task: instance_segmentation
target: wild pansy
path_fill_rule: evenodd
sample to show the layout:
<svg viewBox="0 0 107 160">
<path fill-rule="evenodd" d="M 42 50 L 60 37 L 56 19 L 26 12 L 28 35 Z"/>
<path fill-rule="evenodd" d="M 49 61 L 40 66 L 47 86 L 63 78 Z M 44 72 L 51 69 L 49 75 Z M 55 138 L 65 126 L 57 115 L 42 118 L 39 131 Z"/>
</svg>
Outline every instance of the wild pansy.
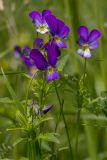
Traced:
<svg viewBox="0 0 107 160">
<path fill-rule="evenodd" d="M 42 16 L 38 11 L 33 11 L 29 13 L 30 18 L 31 18 L 33 23 L 36 27 L 36 31 L 42 34 L 44 34 L 48 32 L 49 31 L 49 27 L 45 19 L 47 15 L 51 15 L 51 11 L 47 10 L 43 10 L 42 12 Z"/>
<path fill-rule="evenodd" d="M 49 81 L 55 80 L 59 78 L 59 75 L 57 71 L 56 70 L 56 66 L 58 54 L 59 54 L 57 48 L 56 50 L 56 45 L 55 47 L 54 43 L 48 43 L 46 50 L 46 55 L 43 55 L 43 53 L 36 49 L 32 49 L 30 53 L 30 57 L 34 62 L 34 63 L 38 69 L 42 71 L 46 71 L 46 80 Z"/>
<path fill-rule="evenodd" d="M 51 15 L 47 15 L 46 17 L 46 21 L 47 23 L 50 28 L 50 33 L 52 34 L 54 43 L 60 48 L 66 48 L 67 47 L 65 43 L 64 44 L 63 39 L 67 37 L 70 31 L 68 26 L 63 23 L 65 22 L 63 22 L 55 17 L 56 16 Z"/>
<path fill-rule="evenodd" d="M 89 34 L 88 28 L 85 26 L 80 26 L 78 29 L 78 33 L 80 37 L 79 38 L 77 42 L 77 44 L 81 46 L 82 48 L 77 50 L 77 53 L 84 58 L 90 58 L 91 56 L 91 50 L 93 50 L 97 48 L 99 44 L 98 43 L 98 37 L 99 39 L 101 35 L 100 31 L 96 30 L 98 29 L 93 29 Z"/>
</svg>

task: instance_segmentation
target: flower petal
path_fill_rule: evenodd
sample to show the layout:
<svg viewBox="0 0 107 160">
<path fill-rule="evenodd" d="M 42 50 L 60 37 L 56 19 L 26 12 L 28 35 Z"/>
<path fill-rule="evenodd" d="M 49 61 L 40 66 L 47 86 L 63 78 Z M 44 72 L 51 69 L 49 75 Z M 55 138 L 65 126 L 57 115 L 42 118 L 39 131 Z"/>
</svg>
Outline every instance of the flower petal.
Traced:
<svg viewBox="0 0 107 160">
<path fill-rule="evenodd" d="M 88 42 L 90 43 L 97 40 L 101 35 L 100 31 L 99 31 L 95 29 L 90 32 L 90 33 Z"/>
<path fill-rule="evenodd" d="M 99 44 L 98 41 L 93 41 L 95 42 L 89 43 L 89 48 L 93 50 L 94 49 L 98 48 Z"/>
<path fill-rule="evenodd" d="M 55 44 L 60 48 L 67 48 L 66 44 L 60 39 L 58 43 Z"/>
<path fill-rule="evenodd" d="M 78 54 L 81 56 L 83 56 L 84 52 L 83 49 L 78 49 L 77 51 L 77 55 Z"/>
<path fill-rule="evenodd" d="M 32 49 L 30 54 L 30 58 L 33 59 L 35 64 L 38 69 L 43 70 L 47 69 L 48 65 L 47 61 L 46 60 L 40 51 L 36 49 Z"/>
<path fill-rule="evenodd" d="M 65 26 L 62 27 L 59 32 L 59 36 L 62 38 L 63 38 L 67 37 L 70 31 L 69 27 L 65 25 Z"/>
<path fill-rule="evenodd" d="M 83 46 L 85 42 L 81 37 L 77 40 L 77 44 L 81 46 Z"/>
<path fill-rule="evenodd" d="M 57 60 L 57 54 L 56 45 L 53 43 L 50 44 L 50 42 L 47 46 L 47 54 L 49 66 L 50 65 L 54 67 L 56 66 Z"/>
<path fill-rule="evenodd" d="M 51 15 L 47 15 L 45 19 L 50 29 L 52 34 L 55 35 L 57 31 L 57 20 L 55 16 Z"/>
<path fill-rule="evenodd" d="M 83 40 L 86 41 L 88 40 L 88 28 L 85 26 L 80 26 L 78 29 L 78 33 Z"/>
<path fill-rule="evenodd" d="M 33 11 L 29 13 L 29 15 L 32 20 L 32 21 L 37 27 L 41 25 L 39 24 L 42 24 L 42 19 L 40 13 L 36 11 Z"/>
<path fill-rule="evenodd" d="M 33 47 L 36 49 L 41 48 L 43 44 L 43 39 L 39 38 L 37 38 L 34 40 Z"/>
<path fill-rule="evenodd" d="M 34 61 L 28 57 L 27 58 L 24 54 L 22 57 L 22 60 L 24 63 L 28 68 L 32 66 L 33 64 L 34 66 Z"/>
<path fill-rule="evenodd" d="M 21 55 L 21 47 L 19 46 L 15 46 L 13 52 L 15 58 L 18 59 Z"/>
<path fill-rule="evenodd" d="M 43 107 L 42 110 L 44 114 L 45 114 L 51 110 L 53 106 L 54 105 L 50 105 Z"/>
<path fill-rule="evenodd" d="M 24 46 L 22 50 L 22 52 L 24 56 L 28 56 L 29 57 L 31 49 L 29 46 Z"/>
<path fill-rule="evenodd" d="M 44 21 L 46 19 L 44 18 L 48 15 L 51 15 L 51 11 L 49 10 L 43 10 L 42 13 L 42 17 Z"/>
<path fill-rule="evenodd" d="M 84 52 L 83 57 L 86 58 L 90 58 L 91 56 L 91 54 L 90 49 L 86 49 Z"/>
<path fill-rule="evenodd" d="M 49 72 L 47 71 L 46 75 L 46 79 L 47 81 L 51 81 L 55 80 L 59 78 L 59 75 L 57 71 L 55 70 L 51 71 L 53 72 Z"/>
</svg>

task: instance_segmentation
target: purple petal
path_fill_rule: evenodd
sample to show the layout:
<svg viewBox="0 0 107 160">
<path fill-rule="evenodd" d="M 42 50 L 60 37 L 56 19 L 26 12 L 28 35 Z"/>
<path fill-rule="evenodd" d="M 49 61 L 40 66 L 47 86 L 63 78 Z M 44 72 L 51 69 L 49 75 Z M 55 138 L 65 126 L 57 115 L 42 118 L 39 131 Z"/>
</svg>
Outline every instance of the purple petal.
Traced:
<svg viewBox="0 0 107 160">
<path fill-rule="evenodd" d="M 65 24 L 64 23 L 64 22 L 58 19 L 57 20 L 57 32 L 59 33 L 61 31 Z"/>
<path fill-rule="evenodd" d="M 33 11 L 29 13 L 29 15 L 32 20 L 32 22 L 38 27 L 41 23 L 42 25 L 42 19 L 40 13 L 36 11 Z"/>
<path fill-rule="evenodd" d="M 47 105 L 49 106 L 45 106 L 42 110 L 44 114 L 45 114 L 51 110 L 53 106 L 54 105 Z"/>
<path fill-rule="evenodd" d="M 49 10 L 43 10 L 42 13 L 42 17 L 44 20 L 47 15 L 51 15 L 51 11 Z"/>
<path fill-rule="evenodd" d="M 41 48 L 43 44 L 43 39 L 39 38 L 37 38 L 34 40 L 33 47 L 36 49 Z"/>
<path fill-rule="evenodd" d="M 31 49 L 29 46 L 25 46 L 24 48 L 23 46 L 22 52 L 24 56 L 28 56 L 29 57 Z"/>
<path fill-rule="evenodd" d="M 66 44 L 60 39 L 58 43 L 55 44 L 60 48 L 67 48 Z"/>
<path fill-rule="evenodd" d="M 15 46 L 13 52 L 15 58 L 18 59 L 21 55 L 21 48 L 19 46 Z"/>
<path fill-rule="evenodd" d="M 78 29 L 78 33 L 83 40 L 86 41 L 88 40 L 88 28 L 84 26 L 80 26 Z"/>
<path fill-rule="evenodd" d="M 55 35 L 57 31 L 57 20 L 55 16 L 51 15 L 47 15 L 45 19 L 47 23 L 50 28 L 52 34 Z"/>
<path fill-rule="evenodd" d="M 30 58 L 33 59 L 35 64 L 38 69 L 43 70 L 47 69 L 48 65 L 47 61 L 46 60 L 40 51 L 36 49 L 32 49 L 30 54 Z"/>
<path fill-rule="evenodd" d="M 94 29 L 95 30 L 92 30 L 89 36 L 89 38 L 88 42 L 90 43 L 97 40 L 101 35 L 101 34 L 98 30 Z"/>
<path fill-rule="evenodd" d="M 87 43 L 80 37 L 77 41 L 77 45 L 78 43 L 81 47 L 82 46 L 85 44 L 83 43 Z"/>
<path fill-rule="evenodd" d="M 57 52 L 56 47 L 54 43 L 50 43 L 52 44 L 48 44 L 47 47 L 47 54 L 49 66 L 50 65 L 54 67 L 56 66 L 57 60 Z"/>
<path fill-rule="evenodd" d="M 22 58 L 22 60 L 24 63 L 28 68 L 32 66 L 33 64 L 34 66 L 34 61 L 28 57 L 27 57 L 23 55 Z"/>
<path fill-rule="evenodd" d="M 60 37 L 63 38 L 67 37 L 70 31 L 69 27 L 67 26 L 62 26 L 64 27 L 60 29 L 59 34 Z"/>
<path fill-rule="evenodd" d="M 93 41 L 95 42 L 89 43 L 89 48 L 92 50 L 98 48 L 99 45 L 98 41 Z"/>
<path fill-rule="evenodd" d="M 59 78 L 59 75 L 57 71 L 53 68 L 49 67 L 47 72 L 46 75 L 46 81 L 51 81 L 55 80 Z"/>
</svg>

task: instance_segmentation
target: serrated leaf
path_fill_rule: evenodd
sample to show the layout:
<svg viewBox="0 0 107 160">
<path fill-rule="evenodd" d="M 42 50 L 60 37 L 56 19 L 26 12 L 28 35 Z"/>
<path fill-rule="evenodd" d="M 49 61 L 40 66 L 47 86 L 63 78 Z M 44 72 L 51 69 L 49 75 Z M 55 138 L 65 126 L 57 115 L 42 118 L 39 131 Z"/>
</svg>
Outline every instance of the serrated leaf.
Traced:
<svg viewBox="0 0 107 160">
<path fill-rule="evenodd" d="M 47 141 L 53 142 L 54 143 L 58 143 L 59 144 L 60 143 L 58 139 L 59 138 L 57 138 L 55 133 L 47 133 L 43 134 L 41 133 L 37 138 L 37 139 L 41 139 Z"/>
</svg>

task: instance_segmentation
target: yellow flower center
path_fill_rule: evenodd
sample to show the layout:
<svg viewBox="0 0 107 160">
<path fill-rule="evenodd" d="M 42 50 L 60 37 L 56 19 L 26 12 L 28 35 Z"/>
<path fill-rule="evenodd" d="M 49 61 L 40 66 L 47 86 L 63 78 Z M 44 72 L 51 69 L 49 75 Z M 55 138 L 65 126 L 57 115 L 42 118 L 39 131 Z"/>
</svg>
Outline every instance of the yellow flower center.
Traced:
<svg viewBox="0 0 107 160">
<path fill-rule="evenodd" d="M 53 73 L 54 69 L 53 67 L 48 67 L 48 73 L 51 74 Z"/>
<path fill-rule="evenodd" d="M 36 69 L 37 68 L 34 67 L 30 68 L 30 71 L 33 76 L 36 72 Z"/>
<path fill-rule="evenodd" d="M 56 36 L 55 35 L 54 39 L 56 43 L 59 43 L 60 41 L 60 37 Z"/>
<path fill-rule="evenodd" d="M 89 48 L 88 44 L 84 44 L 83 46 L 83 50 L 85 50 L 89 49 Z"/>
<path fill-rule="evenodd" d="M 45 26 L 43 25 L 42 24 L 39 28 L 42 33 L 45 29 Z"/>
</svg>

